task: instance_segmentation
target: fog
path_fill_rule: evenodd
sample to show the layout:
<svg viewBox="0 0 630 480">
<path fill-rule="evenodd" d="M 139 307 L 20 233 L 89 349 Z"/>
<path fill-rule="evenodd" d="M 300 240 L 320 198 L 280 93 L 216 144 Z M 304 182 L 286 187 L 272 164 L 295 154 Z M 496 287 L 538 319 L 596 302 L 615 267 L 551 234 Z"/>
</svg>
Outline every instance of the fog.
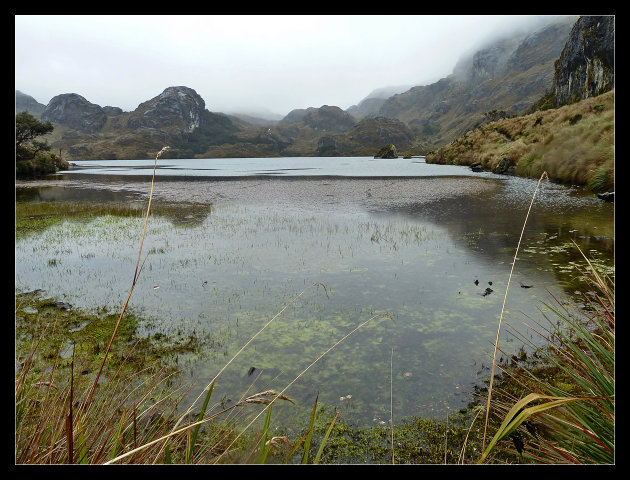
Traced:
<svg viewBox="0 0 630 480">
<path fill-rule="evenodd" d="M 389 86 L 430 84 L 452 73 L 458 60 L 491 39 L 549 21 L 553 16 L 476 16 L 464 15 L 430 16 L 418 15 L 391 16 L 351 15 L 329 16 L 252 15 L 220 16 L 17 15 L 15 19 L 15 88 L 46 105 L 52 97 L 64 93 L 76 93 L 101 106 L 116 106 L 128 111 L 161 93 L 166 87 L 183 85 L 195 89 L 205 101 L 207 109 L 214 112 L 257 112 L 284 116 L 293 109 L 334 105 L 344 109 L 358 103 L 376 89 Z"/>
</svg>

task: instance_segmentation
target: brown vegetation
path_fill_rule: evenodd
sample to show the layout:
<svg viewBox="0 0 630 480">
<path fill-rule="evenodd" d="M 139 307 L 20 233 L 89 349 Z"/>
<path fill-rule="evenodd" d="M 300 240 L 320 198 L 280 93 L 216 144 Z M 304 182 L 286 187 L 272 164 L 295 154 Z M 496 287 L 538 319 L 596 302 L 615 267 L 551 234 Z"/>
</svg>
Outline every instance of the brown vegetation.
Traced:
<svg viewBox="0 0 630 480">
<path fill-rule="evenodd" d="M 514 118 L 504 118 L 468 131 L 464 135 L 438 150 L 427 155 L 427 162 L 432 163 L 462 165 L 477 165 L 494 171 L 501 160 L 507 158 L 518 176 L 537 178 L 546 170 L 551 179 L 562 183 L 588 186 L 594 192 L 614 190 L 614 90 L 602 95 L 556 109 L 545 110 Z"/>
</svg>

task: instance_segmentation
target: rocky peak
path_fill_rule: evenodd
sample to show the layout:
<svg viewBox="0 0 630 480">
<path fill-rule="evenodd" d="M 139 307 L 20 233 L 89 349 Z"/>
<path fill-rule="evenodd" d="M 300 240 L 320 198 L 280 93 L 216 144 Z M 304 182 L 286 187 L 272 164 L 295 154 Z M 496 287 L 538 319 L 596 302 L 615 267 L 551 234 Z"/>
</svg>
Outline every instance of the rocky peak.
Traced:
<svg viewBox="0 0 630 480">
<path fill-rule="evenodd" d="M 128 121 L 128 126 L 132 128 L 143 127 L 155 128 L 174 127 L 191 133 L 201 125 L 205 108 L 205 103 L 201 96 L 193 89 L 183 86 L 167 87 L 161 94 L 139 105 L 131 115 Z"/>
<path fill-rule="evenodd" d="M 71 128 L 87 133 L 93 133 L 101 130 L 107 119 L 107 115 L 100 106 L 90 102 L 83 97 L 75 93 L 57 95 L 52 98 L 42 113 L 41 118 L 42 121 L 49 121 L 69 126 Z"/>
<path fill-rule="evenodd" d="M 556 107 L 604 93 L 614 87 L 614 54 L 615 32 L 614 16 L 584 16 L 579 18 L 572 29 L 565 47 L 555 64 L 555 72 L 553 89 Z"/>
</svg>

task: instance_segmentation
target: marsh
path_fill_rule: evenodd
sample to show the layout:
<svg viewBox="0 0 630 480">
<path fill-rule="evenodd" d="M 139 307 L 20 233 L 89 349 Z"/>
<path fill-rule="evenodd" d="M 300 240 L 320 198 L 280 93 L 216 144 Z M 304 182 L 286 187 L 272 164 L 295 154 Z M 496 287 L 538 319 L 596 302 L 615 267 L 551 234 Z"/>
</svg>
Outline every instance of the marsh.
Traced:
<svg viewBox="0 0 630 480">
<path fill-rule="evenodd" d="M 394 417 L 439 417 L 466 405 L 472 388 L 488 377 L 498 321 L 517 244 L 537 180 L 471 172 L 467 167 L 428 165 L 418 160 L 349 159 L 302 159 L 287 166 L 286 159 L 265 159 L 266 163 L 244 167 L 252 159 L 166 161 L 158 171 L 143 252 L 148 255 L 129 307 L 140 318 L 139 335 L 194 336 L 204 345 L 199 351 L 182 353 L 176 360 L 182 382 L 193 382 L 192 399 L 263 325 L 290 304 L 220 376 L 214 391 L 226 402 L 235 402 L 254 382 L 257 388 L 281 390 L 322 353 L 362 322 L 381 312 L 393 317 L 376 317 L 319 361 L 285 393 L 308 411 L 319 391 L 319 402 L 342 409 L 346 419 L 371 426 L 389 420 L 391 379 Z M 584 262 L 573 241 L 596 263 L 612 272 L 614 265 L 614 206 L 575 189 L 543 181 L 533 204 L 507 296 L 506 327 L 500 341 L 506 355 L 520 350 L 519 334 L 530 335 L 525 322 L 544 313 L 550 294 L 567 302 L 579 302 L 576 267 Z M 39 289 L 78 308 L 119 311 L 130 289 L 144 221 L 143 216 L 100 215 L 85 221 L 66 220 L 16 240 L 16 292 Z M 16 184 L 16 202 L 69 202 L 108 203 L 147 208 L 152 161 L 87 161 L 50 179 Z M 294 415 L 295 406 L 277 406 L 278 415 Z"/>
</svg>

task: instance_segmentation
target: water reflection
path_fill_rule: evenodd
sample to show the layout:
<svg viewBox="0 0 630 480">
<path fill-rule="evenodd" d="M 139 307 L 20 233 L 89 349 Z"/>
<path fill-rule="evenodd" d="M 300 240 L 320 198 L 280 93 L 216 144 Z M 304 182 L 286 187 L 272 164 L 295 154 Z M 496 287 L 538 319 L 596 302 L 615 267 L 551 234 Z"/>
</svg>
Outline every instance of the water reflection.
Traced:
<svg viewBox="0 0 630 480">
<path fill-rule="evenodd" d="M 195 335 L 205 342 L 201 353 L 178 358 L 183 374 L 202 388 L 237 350 L 288 303 L 292 304 L 230 367 L 216 385 L 217 396 L 234 399 L 255 380 L 260 387 L 280 390 L 322 353 L 363 321 L 382 311 L 393 314 L 396 324 L 383 317 L 371 322 L 319 362 L 287 393 L 309 409 L 318 390 L 322 402 L 338 406 L 358 421 L 371 424 L 388 419 L 391 351 L 394 347 L 395 416 L 443 414 L 464 404 L 474 383 L 485 377 L 512 258 L 536 182 L 505 179 L 446 177 L 410 180 L 258 180 L 227 182 L 190 181 L 164 182 L 155 191 L 155 209 L 144 246 L 149 255 L 131 307 L 146 319 L 142 335 L 159 333 L 172 337 Z M 143 219 L 102 217 L 84 225 L 68 222 L 16 243 L 16 288 L 41 288 L 81 308 L 105 307 L 115 311 L 123 303 L 135 261 Z M 522 330 L 519 318 L 536 314 L 549 293 L 572 293 L 567 286 L 572 275 L 559 268 L 567 251 L 564 244 L 573 239 L 613 263 L 614 223 L 612 205 L 576 197 L 568 190 L 548 185 L 542 191 L 531 214 L 509 298 L 509 321 Z M 91 200 L 126 201 L 146 198 L 146 183 L 136 180 L 77 184 L 72 188 L 42 188 L 36 197 L 67 201 Z M 520 347 L 513 335 L 504 336 L 506 352 Z M 304 288 L 308 291 L 296 301 L 292 301 Z M 533 288 L 519 288 L 519 281 Z M 310 287 L 321 282 L 327 288 Z"/>
</svg>

